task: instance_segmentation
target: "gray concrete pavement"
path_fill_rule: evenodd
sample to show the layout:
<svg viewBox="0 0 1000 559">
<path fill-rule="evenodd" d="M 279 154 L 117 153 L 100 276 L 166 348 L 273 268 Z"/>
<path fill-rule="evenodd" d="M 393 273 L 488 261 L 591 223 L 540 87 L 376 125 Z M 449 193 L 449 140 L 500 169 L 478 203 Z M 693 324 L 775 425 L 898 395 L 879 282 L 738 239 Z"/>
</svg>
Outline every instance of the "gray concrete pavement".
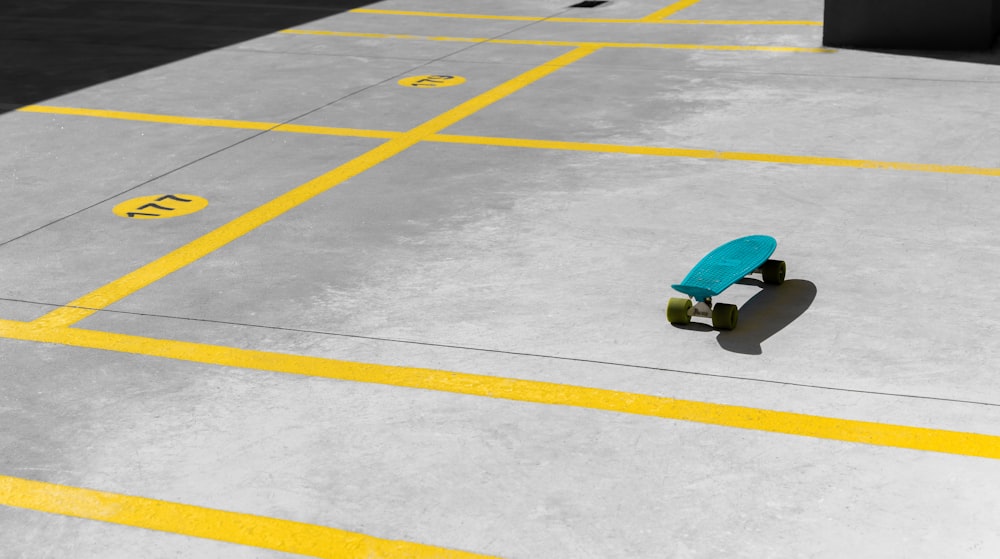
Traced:
<svg viewBox="0 0 1000 559">
<path fill-rule="evenodd" d="M 822 28 L 815 25 L 681 24 L 641 21 L 670 3 L 619 0 L 595 9 L 567 9 L 568 3 L 389 0 L 296 26 L 318 34 L 271 33 L 0 114 L 0 184 L 9 214 L 0 223 L 0 515 L 0 557 L 363 557 L 334 531 L 401 542 L 378 557 L 449 557 L 452 550 L 508 558 L 819 557 L 993 557 L 1000 549 L 1000 386 L 996 378 L 1000 305 L 995 298 L 1000 163 L 994 118 L 1000 66 L 910 54 L 818 50 Z M 739 283 L 718 299 L 741 305 L 741 323 L 735 331 L 669 326 L 663 313 L 671 288 L 704 253 L 732 238 L 758 233 L 775 236 L 790 272 L 784 286 Z M 701 0 L 669 17 L 680 20 L 821 20 L 822 2 Z M 111 208 L 133 198 L 171 193 L 205 197 L 209 207 L 182 217 L 143 220 L 118 217 Z M 426 89 L 401 86 L 400 78 L 422 75 L 462 76 L 461 85 Z M 283 520 L 305 523 L 334 542 L 317 552 Z M 604 47 L 568 64 L 560 56 L 594 42 Z M 224 522 L 254 525 L 249 541 Z M 204 534 L 198 506 L 219 528 Z M 427 131 L 443 114 L 454 123 Z M 94 311 L 72 315 L 71 303 Z"/>
</svg>

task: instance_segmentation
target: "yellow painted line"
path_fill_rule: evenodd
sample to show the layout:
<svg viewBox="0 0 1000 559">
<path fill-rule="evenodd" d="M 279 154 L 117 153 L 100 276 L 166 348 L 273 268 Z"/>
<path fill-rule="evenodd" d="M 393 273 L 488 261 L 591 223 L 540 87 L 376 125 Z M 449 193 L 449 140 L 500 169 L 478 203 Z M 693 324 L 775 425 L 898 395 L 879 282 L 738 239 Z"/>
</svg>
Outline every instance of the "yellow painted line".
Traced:
<svg viewBox="0 0 1000 559">
<path fill-rule="evenodd" d="M 313 125 L 289 124 L 280 124 L 274 127 L 273 131 L 277 132 L 296 133 L 319 135 L 346 136 L 355 137 L 389 139 L 395 138 L 403 134 L 401 132 L 377 130 L 332 127 Z"/>
<path fill-rule="evenodd" d="M 132 112 L 44 105 L 27 105 L 16 110 L 22 112 L 76 116 L 179 125 L 287 132 L 387 139 L 399 136 L 398 132 L 328 127 L 226 119 L 203 118 Z"/>
<path fill-rule="evenodd" d="M 519 75 L 393 138 L 360 156 L 238 217 L 233 220 L 142 267 L 87 294 L 37 319 L 35 323 L 52 327 L 71 325 L 131 294 L 196 261 L 288 211 L 383 162 L 455 123 L 511 94 L 596 51 L 592 48 L 578 48 Z"/>
<path fill-rule="evenodd" d="M 232 120 L 159 115 L 144 113 L 52 106 L 28 105 L 18 109 L 19 112 L 24 112 L 80 116 L 171 124 L 212 127 L 258 130 L 268 130 L 274 128 L 278 124 L 272 123 Z"/>
<path fill-rule="evenodd" d="M 363 534 L 311 524 L 108 492 L 35 481 L 0 475 L 0 505 L 111 523 L 326 559 L 483 559 L 487 556 L 415 543 L 382 539 Z"/>
<path fill-rule="evenodd" d="M 111 333 L 74 328 L 43 328 L 35 324 L 0 319 L 0 336 L 14 339 L 112 351 L 215 365 L 426 390 L 540 404 L 566 406 L 653 417 L 759 431 L 871 445 L 996 459 L 1000 459 L 1000 436 L 870 422 L 677 399 L 659 396 L 561 384 L 420 368 L 371 364 Z"/>
<path fill-rule="evenodd" d="M 643 18 L 644 21 L 656 21 L 663 20 L 677 13 L 698 3 L 701 0 L 680 0 Z"/>
<path fill-rule="evenodd" d="M 404 34 L 381 33 L 367 32 L 350 32 L 308 29 L 285 29 L 278 32 L 283 34 L 306 35 L 330 36 L 358 38 L 392 39 L 415 40 L 421 40 L 470 43 L 483 43 L 491 40 L 487 38 L 452 37 L 448 36 L 431 36 Z"/>
<path fill-rule="evenodd" d="M 784 20 L 660 20 L 617 18 L 552 17 L 455 13 L 358 8 L 349 11 L 356 13 L 418 17 L 456 18 L 463 19 L 515 21 L 574 23 L 650 24 L 661 25 L 679 24 L 698 25 L 795 25 L 822 26 L 822 21 Z"/>
<path fill-rule="evenodd" d="M 753 45 L 726 45 L 692 44 L 603 42 L 542 40 L 497 39 L 484 38 L 427 36 L 333 31 L 301 29 L 286 29 L 280 33 L 304 35 L 415 40 L 523 45 L 601 49 L 606 48 L 639 49 L 670 49 L 693 50 L 734 51 L 791 52 L 804 53 L 833 53 L 837 50 L 820 47 L 804 47 Z"/>
<path fill-rule="evenodd" d="M 417 11 L 358 8 L 348 11 L 355 13 L 420 17 L 457 18 L 466 19 L 496 20 L 517 21 L 541 21 L 546 19 L 545 17 L 529 16 L 497 15 L 474 14 L 462 13 L 452 13 Z"/>
<path fill-rule="evenodd" d="M 866 160 L 826 157 L 800 156 L 726 151 L 719 153 L 718 158 L 736 161 L 746 161 L 839 167 L 848 167 L 862 169 L 877 169 L 951 174 L 989 176 L 1000 176 L 1000 168 L 988 168 L 967 166 L 930 164 Z"/>
<path fill-rule="evenodd" d="M 1000 168 L 900 162 L 828 157 L 791 155 L 700 149 L 641 146 L 512 138 L 437 134 L 426 140 L 436 142 L 525 148 L 631 154 L 656 156 L 788 164 L 800 165 L 905 171 L 984 176 L 1000 176 Z"/>
<path fill-rule="evenodd" d="M 685 148 L 643 146 L 467 135 L 434 134 L 426 137 L 423 141 L 444 143 L 607 153 L 615 153 L 654 156 L 774 163 L 800 165 L 967 175 L 1000 176 L 999 168 L 842 158 Z M 28 112 L 61 114 L 199 126 L 215 126 L 267 130 L 280 132 L 389 139 L 401 136 L 403 132 L 245 121 L 232 121 L 220 119 L 194 119 L 174 116 L 34 105 L 27 108 Z"/>
<path fill-rule="evenodd" d="M 581 42 L 579 43 L 571 43 L 582 47 L 589 46 L 604 48 L 637 49 L 693 50 L 720 51 L 772 52 L 803 53 L 815 53 L 822 54 L 835 53 L 835 49 L 820 47 L 802 47 L 758 45 L 725 45 L 691 44 L 649 43 L 625 43 Z M 508 40 L 499 39 L 491 42 L 504 43 Z"/>
</svg>

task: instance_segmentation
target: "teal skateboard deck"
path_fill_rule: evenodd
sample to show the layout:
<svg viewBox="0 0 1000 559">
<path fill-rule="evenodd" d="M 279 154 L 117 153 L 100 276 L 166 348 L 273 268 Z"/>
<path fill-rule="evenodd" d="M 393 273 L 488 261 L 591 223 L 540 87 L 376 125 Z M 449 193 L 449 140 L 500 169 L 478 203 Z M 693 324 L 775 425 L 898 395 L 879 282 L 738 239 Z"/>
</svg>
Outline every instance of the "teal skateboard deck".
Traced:
<svg viewBox="0 0 1000 559">
<path fill-rule="evenodd" d="M 668 304 L 667 317 L 672 324 L 687 324 L 693 316 L 712 318 L 713 326 L 722 329 L 734 329 L 739 318 L 736 305 L 720 304 L 713 306 L 712 298 L 719 295 L 736 282 L 753 273 L 761 273 L 766 284 L 782 284 L 785 274 L 785 262 L 769 259 L 775 250 L 778 242 L 772 237 L 763 235 L 754 235 L 733 240 L 718 247 L 702 258 L 679 284 L 673 284 L 672 288 L 686 295 L 689 299 L 671 298 Z"/>
</svg>

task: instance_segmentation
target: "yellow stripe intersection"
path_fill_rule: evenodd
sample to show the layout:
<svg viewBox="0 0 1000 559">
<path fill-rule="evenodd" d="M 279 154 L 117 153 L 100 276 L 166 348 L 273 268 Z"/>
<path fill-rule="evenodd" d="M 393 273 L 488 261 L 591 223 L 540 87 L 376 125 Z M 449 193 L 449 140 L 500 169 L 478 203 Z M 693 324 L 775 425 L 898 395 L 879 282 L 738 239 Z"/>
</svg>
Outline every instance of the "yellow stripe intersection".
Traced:
<svg viewBox="0 0 1000 559">
<path fill-rule="evenodd" d="M 383 162 L 472 114 L 575 61 L 595 52 L 594 48 L 578 48 L 524 73 L 447 111 L 407 132 L 394 136 L 390 140 L 346 163 L 297 187 L 138 269 L 37 319 L 35 323 L 51 327 L 71 325 L 207 255 L 292 209 Z"/>
<path fill-rule="evenodd" d="M 285 34 L 359 38 L 393 39 L 486 44 L 503 44 L 560 47 L 610 48 L 631 49 L 695 50 L 726 51 L 790 52 L 805 53 L 833 53 L 835 49 L 816 47 L 803 47 L 756 45 L 720 45 L 698 44 L 648 43 L 606 42 L 596 41 L 529 40 L 525 39 L 494 39 L 479 37 L 425 36 L 421 35 L 334 31 L 313 29 L 287 29 L 280 32 Z"/>
<path fill-rule="evenodd" d="M 444 143 L 592 152 L 703 159 L 849 168 L 986 176 L 1000 176 L 1000 168 L 816 156 L 649 146 L 636 146 L 612 144 L 468 135 L 438 134 L 425 136 L 422 141 Z M 367 138 L 390 139 L 402 136 L 402 132 L 236 120 L 199 118 L 83 108 L 61 107 L 42 105 L 31 105 L 18 109 L 23 112 L 54 114 L 180 125 L 199 126 Z"/>
</svg>

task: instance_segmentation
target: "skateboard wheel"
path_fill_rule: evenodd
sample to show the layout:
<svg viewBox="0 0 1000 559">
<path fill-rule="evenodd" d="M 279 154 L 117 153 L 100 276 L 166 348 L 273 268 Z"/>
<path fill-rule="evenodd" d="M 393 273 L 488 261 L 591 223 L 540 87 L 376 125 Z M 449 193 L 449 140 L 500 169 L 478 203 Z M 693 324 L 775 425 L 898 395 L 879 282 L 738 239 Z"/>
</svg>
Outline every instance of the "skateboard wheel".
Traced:
<svg viewBox="0 0 1000 559">
<path fill-rule="evenodd" d="M 731 330 L 736 327 L 738 319 L 738 309 L 736 305 L 720 303 L 715 306 L 712 311 L 712 322 L 714 327 L 725 330 Z"/>
<path fill-rule="evenodd" d="M 690 299 L 678 298 L 671 298 L 668 303 L 667 310 L 667 320 L 672 324 L 688 324 L 690 321 L 689 309 L 691 308 L 692 304 Z"/>
<path fill-rule="evenodd" d="M 784 261 L 778 260 L 766 260 L 761 268 L 763 279 L 765 283 L 776 285 L 780 285 L 784 282 L 786 270 L 786 265 Z"/>
</svg>

